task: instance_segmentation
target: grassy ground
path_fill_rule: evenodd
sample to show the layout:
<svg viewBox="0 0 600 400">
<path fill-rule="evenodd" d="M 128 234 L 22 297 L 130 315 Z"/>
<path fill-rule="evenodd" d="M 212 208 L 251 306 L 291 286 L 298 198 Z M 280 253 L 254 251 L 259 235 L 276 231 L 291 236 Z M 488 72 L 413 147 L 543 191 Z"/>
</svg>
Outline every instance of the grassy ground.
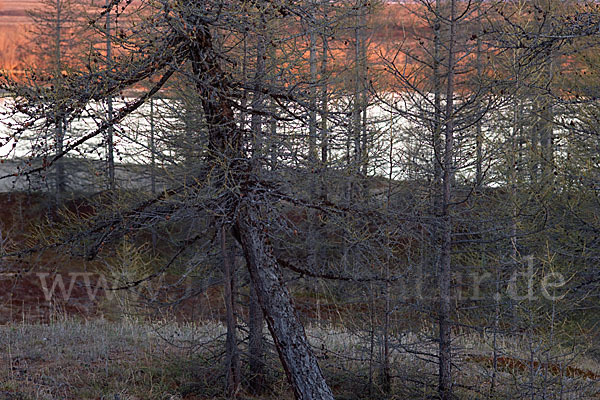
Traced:
<svg viewBox="0 0 600 400">
<path fill-rule="evenodd" d="M 0 327 L 0 348 L 5 349 L 0 354 L 0 399 L 169 399 L 218 397 L 220 379 L 211 357 L 216 357 L 216 348 L 210 341 L 222 335 L 222 326 L 214 324 L 192 325 L 156 324 L 143 324 L 123 322 L 91 321 L 81 321 L 65 319 L 48 325 L 10 325 Z"/>
<path fill-rule="evenodd" d="M 48 324 L 12 324 L 0 326 L 0 384 L 0 399 L 218 399 L 223 398 L 224 379 L 222 365 L 224 327 L 218 323 L 186 324 L 174 323 L 91 320 L 60 318 Z M 509 399 L 526 397 L 528 385 L 533 382 L 539 395 L 547 389 L 546 398 L 578 399 L 597 398 L 600 384 L 596 377 L 574 376 L 557 376 L 556 371 L 544 371 L 544 367 L 538 364 L 534 381 L 529 380 L 531 370 L 513 361 L 507 364 L 506 360 L 526 360 L 526 353 L 510 358 L 505 354 L 497 375 L 498 385 L 496 397 L 488 397 L 487 390 L 491 365 L 485 357 L 463 357 L 456 368 L 458 398 L 484 398 Z M 307 330 L 326 376 L 338 399 L 384 398 L 379 390 L 377 352 L 371 352 L 368 343 L 357 334 L 328 327 L 309 327 Z M 394 382 L 389 399 L 431 398 L 436 388 L 436 366 L 432 359 L 422 355 L 433 350 L 434 344 L 425 345 L 422 337 L 406 335 L 392 345 L 392 371 Z M 259 397 L 252 397 L 243 392 L 239 398 L 288 399 L 292 397 L 275 357 L 270 355 L 268 372 L 270 391 Z M 463 337 L 458 345 L 485 354 L 480 337 Z M 599 364 L 587 359 L 583 359 L 570 365 L 584 365 L 600 373 Z"/>
</svg>

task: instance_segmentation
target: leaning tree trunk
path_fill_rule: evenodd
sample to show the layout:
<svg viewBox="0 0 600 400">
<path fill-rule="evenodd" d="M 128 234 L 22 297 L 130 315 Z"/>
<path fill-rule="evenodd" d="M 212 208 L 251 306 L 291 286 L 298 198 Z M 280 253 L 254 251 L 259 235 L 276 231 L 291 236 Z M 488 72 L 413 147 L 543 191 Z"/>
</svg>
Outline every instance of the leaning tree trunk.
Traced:
<svg viewBox="0 0 600 400">
<path fill-rule="evenodd" d="M 273 254 L 273 248 L 269 243 L 259 203 L 254 194 L 251 183 L 243 186 L 242 196 L 231 193 L 225 203 L 231 201 L 239 205 L 234 224 L 238 239 L 243 247 L 252 282 L 286 374 L 294 390 L 296 398 L 302 400 L 333 400 L 332 392 L 326 383 L 317 361 L 310 348 L 305 332 L 292 303 L 291 297 L 283 281 L 280 268 Z M 218 169 L 225 167 L 223 173 L 232 174 L 229 178 L 221 177 L 225 183 L 230 178 L 237 182 L 246 180 L 243 164 L 246 160 L 242 145 L 242 132 L 237 127 L 232 106 L 228 99 L 231 92 L 226 76 L 219 64 L 217 55 L 213 48 L 213 40 L 207 24 L 195 16 L 189 16 L 191 26 L 197 26 L 190 48 L 193 72 L 197 80 L 197 88 L 206 119 L 209 139 L 208 153 L 208 161 Z"/>
<path fill-rule="evenodd" d="M 248 345 L 248 354 L 249 358 L 248 365 L 250 372 L 250 376 L 248 379 L 248 385 L 251 393 L 255 395 L 261 395 L 265 390 L 265 381 L 264 342 L 263 335 L 264 315 L 255 288 L 251 282 L 250 287 L 248 318 L 249 321 L 248 326 L 249 330 Z"/>
<path fill-rule="evenodd" d="M 242 201 L 242 206 L 236 222 L 237 231 L 246 257 L 251 278 L 266 319 L 268 327 L 274 341 L 288 379 L 292 385 L 297 399 L 307 400 L 312 399 L 333 399 L 333 395 L 324 378 L 316 359 L 311 350 L 303 327 L 293 306 L 289 292 L 284 283 L 280 268 L 273 254 L 273 250 L 267 239 L 268 231 L 264 223 L 264 217 L 259 210 L 259 201 L 250 192 Z"/>
</svg>

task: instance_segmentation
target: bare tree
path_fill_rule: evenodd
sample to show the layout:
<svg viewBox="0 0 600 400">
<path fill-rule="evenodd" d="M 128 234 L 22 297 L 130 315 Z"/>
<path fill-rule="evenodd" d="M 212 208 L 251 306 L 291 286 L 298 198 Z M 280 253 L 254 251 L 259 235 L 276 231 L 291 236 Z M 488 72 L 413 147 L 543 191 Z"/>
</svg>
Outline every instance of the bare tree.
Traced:
<svg viewBox="0 0 600 400">
<path fill-rule="evenodd" d="M 77 54 L 83 44 L 83 40 L 79 36 L 82 30 L 82 13 L 79 5 L 69 0 L 46 0 L 41 3 L 38 9 L 29 13 L 33 22 L 31 30 L 31 48 L 37 59 L 37 73 L 43 77 L 47 74 L 52 83 L 54 99 L 50 100 L 54 107 L 52 115 L 54 130 L 53 146 L 55 151 L 55 155 L 61 154 L 64 149 L 66 128 L 67 130 L 68 111 L 61 100 L 65 77 L 69 69 L 76 68 L 79 61 Z M 63 195 L 66 189 L 65 166 L 61 160 L 56 164 L 54 189 L 59 199 Z"/>
<path fill-rule="evenodd" d="M 267 12 L 277 15 L 287 14 L 286 8 L 276 8 L 265 2 L 265 9 L 255 13 L 248 19 L 238 14 L 234 4 L 222 3 L 219 12 L 213 3 L 189 4 L 174 9 L 168 1 L 160 4 L 149 4 L 142 12 L 151 17 L 130 28 L 130 50 L 115 58 L 111 68 L 104 71 L 68 75 L 64 80 L 65 88 L 58 100 L 75 114 L 81 114 L 91 102 L 101 100 L 152 77 L 158 75 L 157 83 L 137 100 L 115 111 L 113 118 L 58 152 L 48 164 L 55 164 L 67 152 L 88 140 L 100 135 L 137 108 L 153 95 L 176 73 L 188 79 L 194 86 L 202 109 L 207 139 L 203 165 L 191 174 L 195 182 L 203 182 L 196 190 L 204 190 L 206 184 L 224 191 L 222 196 L 206 199 L 212 204 L 209 208 L 222 210 L 218 219 L 221 226 L 232 227 L 244 251 L 252 283 L 283 365 L 297 398 L 302 399 L 329 399 L 333 398 L 307 340 L 268 238 L 270 229 L 267 223 L 274 210 L 270 205 L 277 199 L 276 191 L 271 195 L 264 191 L 265 183 L 248 172 L 255 170 L 253 158 L 247 155 L 243 132 L 239 127 L 235 116 L 237 84 L 245 86 L 245 82 L 234 83 L 223 66 L 221 42 L 216 38 L 224 18 L 239 18 L 233 29 L 253 27 L 255 17 L 259 19 Z M 259 100 L 265 93 L 274 98 L 294 97 L 293 93 L 286 94 L 284 88 L 265 90 L 264 86 L 255 84 L 249 88 L 253 93 L 252 113 L 256 122 L 263 111 Z M 126 4 L 113 0 L 100 16 L 100 20 Z M 118 235 L 119 231 L 112 222 L 99 230 L 109 229 L 106 238 Z M 165 196 L 166 192 L 154 200 L 137 206 L 138 211 L 153 206 Z M 32 118 L 39 119 L 39 115 L 30 108 Z M 97 248 L 87 255 L 93 258 L 97 253 Z M 178 193 L 181 189 L 174 188 L 170 193 Z M 127 210 L 122 215 L 134 216 Z M 260 129 L 257 121 L 253 127 Z M 259 64 L 255 73 L 260 74 Z"/>
</svg>

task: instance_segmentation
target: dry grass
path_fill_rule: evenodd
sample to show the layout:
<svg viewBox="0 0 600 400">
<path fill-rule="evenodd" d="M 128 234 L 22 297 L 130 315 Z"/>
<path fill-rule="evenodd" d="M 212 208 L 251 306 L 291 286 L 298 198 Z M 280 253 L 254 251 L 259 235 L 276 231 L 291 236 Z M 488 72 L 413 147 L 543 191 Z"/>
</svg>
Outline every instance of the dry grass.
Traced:
<svg viewBox="0 0 600 400">
<path fill-rule="evenodd" d="M 0 399 L 212 399 L 223 398 L 222 356 L 225 327 L 219 323 L 183 324 L 171 322 L 134 322 L 127 320 L 112 322 L 100 319 L 91 321 L 57 317 L 51 324 L 19 324 L 0 326 Z M 326 376 L 338 399 L 383 398 L 378 382 L 379 360 L 379 338 L 334 327 L 310 326 L 307 331 Z M 436 385 L 435 343 L 411 332 L 394 338 L 391 344 L 392 374 L 395 378 L 390 399 L 426 398 L 435 393 Z M 498 371 L 496 396 L 491 398 L 521 398 L 531 389 L 546 398 L 579 399 L 594 398 L 600 391 L 599 382 L 555 376 L 538 369 L 533 380 L 528 370 L 502 368 Z M 479 359 L 463 357 L 456 364 L 457 392 L 461 398 L 487 398 L 491 369 L 490 365 Z M 269 361 L 271 391 L 261 398 L 291 399 L 289 389 L 273 355 Z M 503 355 L 520 358 L 527 357 L 526 338 L 502 338 L 498 341 Z M 490 352 L 486 338 L 464 335 L 455 343 L 466 352 L 486 355 Z M 598 370 L 598 362 L 582 356 L 571 358 L 564 356 L 570 365 Z M 564 350 L 556 348 L 551 352 L 554 360 L 565 354 Z"/>
<path fill-rule="evenodd" d="M 201 381 L 202 366 L 210 365 L 210 360 L 199 355 L 210 356 L 213 344 L 211 340 L 222 336 L 221 326 L 214 324 L 192 325 L 115 323 L 101 320 L 91 321 L 81 321 L 64 319 L 48 325 L 16 325 L 0 327 L 0 348 L 5 349 L 0 355 L 0 399 L 180 399 L 182 387 Z"/>
</svg>

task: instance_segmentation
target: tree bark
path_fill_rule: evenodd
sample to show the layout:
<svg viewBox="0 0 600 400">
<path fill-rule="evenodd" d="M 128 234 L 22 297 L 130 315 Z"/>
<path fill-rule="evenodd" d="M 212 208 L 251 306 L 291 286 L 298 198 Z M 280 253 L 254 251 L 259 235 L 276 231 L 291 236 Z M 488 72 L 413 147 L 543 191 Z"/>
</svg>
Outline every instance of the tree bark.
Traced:
<svg viewBox="0 0 600 400">
<path fill-rule="evenodd" d="M 259 302 L 255 287 L 251 281 L 250 286 L 249 319 L 249 336 L 248 340 L 249 352 L 249 364 L 250 376 L 248 380 L 250 392 L 256 395 L 264 392 L 265 388 L 264 365 L 264 342 L 263 331 L 264 315 Z"/>
<path fill-rule="evenodd" d="M 59 159 L 56 165 L 56 194 L 57 204 L 59 203 L 66 190 L 65 167 L 62 159 Z M 56 154 L 61 154 L 63 150 L 64 146 L 64 136 L 66 129 L 66 124 L 64 116 L 59 112 L 56 119 L 55 128 Z"/>
<path fill-rule="evenodd" d="M 453 119 L 454 107 L 453 103 L 454 93 L 454 44 L 456 32 L 456 0 L 451 0 L 449 21 L 450 27 L 448 49 L 448 65 L 446 93 L 446 107 L 445 116 L 446 120 L 443 174 L 442 234 L 442 238 L 439 285 L 440 295 L 439 324 L 439 395 L 442 400 L 449 400 L 453 398 L 451 365 L 452 361 L 451 324 L 452 309 L 451 302 L 451 278 L 452 222 L 450 211 L 450 205 L 452 201 L 454 173 L 453 157 L 454 153 L 454 123 Z"/>
<path fill-rule="evenodd" d="M 475 187 L 480 188 L 483 183 L 483 170 L 482 166 L 483 160 L 483 142 L 482 123 L 482 119 L 478 118 L 476 125 L 476 166 Z M 480 85 L 483 78 L 483 53 L 481 35 L 483 34 L 482 13 L 481 6 L 482 8 L 482 0 L 477 3 L 477 20 L 478 28 L 476 50 L 477 85 Z M 479 98 L 477 101 L 477 109 L 481 110 L 483 107 Z"/>
<path fill-rule="evenodd" d="M 259 200 L 252 190 L 252 183 L 244 186 L 241 196 L 232 199 L 238 205 L 234 227 L 239 241 L 243 248 L 251 280 L 284 369 L 297 399 L 302 400 L 333 400 L 332 392 L 326 383 L 317 361 L 310 348 L 304 329 L 294 309 L 290 295 L 283 281 L 280 268 L 275 258 L 267 236 L 267 228 L 264 224 L 265 216 L 261 213 Z M 228 99 L 229 88 L 226 77 L 219 64 L 217 56 L 212 48 L 213 42 L 209 28 L 193 16 L 189 17 L 192 26 L 199 26 L 194 32 L 193 44 L 190 48 L 193 72 L 197 79 L 197 87 L 207 123 L 209 142 L 208 161 L 218 167 L 222 165 L 228 166 L 224 173 L 233 174 L 232 178 L 241 182 L 246 180 L 246 174 L 244 168 L 234 166 L 234 160 L 247 160 L 243 152 L 241 131 L 237 129 L 234 113 Z M 222 177 L 223 182 L 228 181 Z"/>
<path fill-rule="evenodd" d="M 245 253 L 252 282 L 257 294 L 258 299 L 263 310 L 268 327 L 274 341 L 288 379 L 292 385 L 296 398 L 300 400 L 333 399 L 332 392 L 326 383 L 317 361 L 310 348 L 305 332 L 292 303 L 291 297 L 283 280 L 280 268 L 275 258 L 267 237 L 268 231 L 263 222 L 265 218 L 258 209 L 258 200 L 250 192 L 242 201 L 240 212 L 236 222 L 239 238 Z"/>
<path fill-rule="evenodd" d="M 321 148 L 321 164 L 320 168 L 321 180 L 320 198 L 327 201 L 328 191 L 327 187 L 328 183 L 325 177 L 327 170 L 329 147 L 328 118 L 328 106 L 329 100 L 327 79 L 328 67 L 328 54 L 329 48 L 327 33 L 323 31 L 322 38 L 322 49 L 321 72 L 322 85 L 321 98 L 321 108 L 320 112 L 321 116 L 321 140 L 320 144 Z M 327 18 L 327 13 L 328 1 L 325 4 L 325 15 Z"/>
<path fill-rule="evenodd" d="M 311 22 L 309 26 L 309 58 L 310 80 L 310 94 L 309 105 L 310 103 L 309 116 L 308 159 L 309 168 L 312 174 L 315 170 L 316 166 L 317 155 L 316 151 L 317 129 L 317 83 L 318 79 L 317 70 L 317 44 L 316 21 L 315 15 L 313 13 Z M 311 195 L 313 195 L 315 191 L 314 179 L 310 184 Z M 312 3 L 313 10 L 316 8 L 316 4 Z"/>
<path fill-rule="evenodd" d="M 107 158 L 108 180 L 108 190 L 115 190 L 115 178 L 114 155 L 113 132 L 113 127 L 111 124 L 107 130 Z M 111 69 L 112 57 L 111 28 L 111 19 L 110 12 L 106 12 L 106 54 L 107 68 Z M 108 95 L 107 100 L 107 120 L 110 121 L 113 119 L 113 106 L 112 95 Z M 106 7 L 109 8 L 109 0 L 106 0 Z"/>
<path fill-rule="evenodd" d="M 62 7 L 61 0 L 56 0 L 56 14 L 55 47 L 55 75 L 57 90 L 60 91 L 62 84 L 62 54 L 61 37 L 63 21 L 62 14 Z M 64 146 L 64 136 L 66 128 L 66 121 L 63 114 L 63 110 L 57 109 L 55 115 L 55 131 L 56 153 L 57 155 L 62 153 Z M 63 160 L 58 160 L 56 167 L 56 189 L 55 187 L 57 203 L 58 204 L 66 189 L 64 165 Z"/>
<path fill-rule="evenodd" d="M 226 324 L 227 328 L 226 339 L 226 363 L 227 385 L 227 391 L 229 398 L 236 398 L 240 382 L 240 362 L 236 331 L 237 325 L 235 314 L 235 298 L 234 294 L 235 280 L 235 256 L 233 258 L 227 243 L 227 236 L 225 226 L 221 227 L 221 246 L 225 281 L 224 285 L 226 313 Z"/>
</svg>

